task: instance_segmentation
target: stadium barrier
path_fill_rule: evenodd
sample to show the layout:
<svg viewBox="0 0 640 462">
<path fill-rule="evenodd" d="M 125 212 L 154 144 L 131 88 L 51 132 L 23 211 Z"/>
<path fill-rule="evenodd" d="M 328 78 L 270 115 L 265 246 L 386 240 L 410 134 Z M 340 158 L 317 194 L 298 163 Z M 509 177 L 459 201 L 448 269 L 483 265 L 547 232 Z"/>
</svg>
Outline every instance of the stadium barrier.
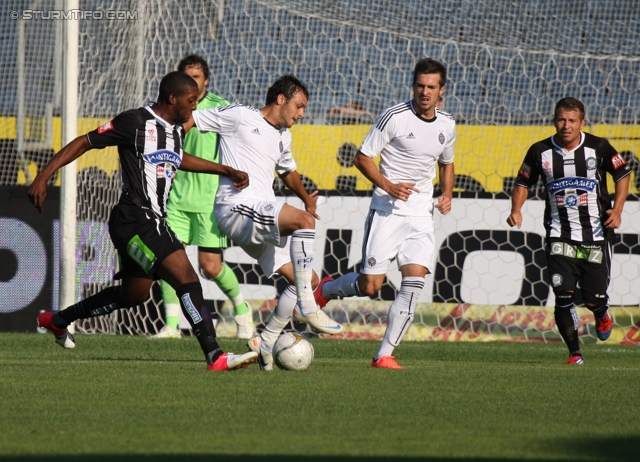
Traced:
<svg viewBox="0 0 640 462">
<path fill-rule="evenodd" d="M 523 210 L 525 221 L 521 230 L 512 230 L 504 223 L 510 207 L 508 199 L 470 199 L 456 198 L 450 215 L 435 214 L 437 260 L 419 299 L 419 308 L 408 338 L 440 340 L 510 340 L 553 341 L 557 336 L 553 331 L 552 315 L 548 307 L 553 305 L 553 296 L 547 283 L 544 263 L 542 215 L 543 201 L 527 201 Z M 0 279 L 0 330 L 33 330 L 35 317 L 40 310 L 57 309 L 59 249 L 59 223 L 57 216 L 56 188 L 50 188 L 44 215 L 39 215 L 26 201 L 26 187 L 0 188 L 0 256 L 5 261 Z M 337 276 L 359 268 L 364 221 L 369 205 L 369 197 L 323 197 L 319 202 L 314 268 L 318 274 Z M 623 212 L 623 226 L 613 247 L 612 278 L 609 293 L 612 306 L 617 306 L 615 340 L 622 342 L 637 342 L 639 328 L 637 270 L 640 265 L 640 219 L 640 202 L 631 200 Z M 97 285 L 109 285 L 116 268 L 116 255 L 108 236 L 107 223 L 93 220 L 79 220 L 77 227 L 77 299 L 90 295 Z M 401 279 L 398 269 L 392 264 L 385 284 L 376 300 L 332 301 L 328 308 L 335 317 L 347 324 L 346 338 L 374 338 L 381 333 L 389 302 L 394 298 Z M 253 260 L 237 246 L 225 250 L 224 257 L 239 277 L 243 295 L 256 309 L 256 323 L 263 323 L 285 281 L 268 279 L 261 275 Z M 156 292 L 153 302 L 138 308 L 114 314 L 112 319 L 85 327 L 85 332 L 154 333 L 162 326 L 161 303 Z M 224 295 L 212 281 L 202 280 L 205 298 L 220 313 L 220 335 L 232 335 L 234 327 Z M 586 337 L 594 337 L 587 312 L 581 315 Z M 197 256 L 194 248 L 188 247 L 189 259 L 197 267 Z M 285 197 L 288 204 L 302 206 L 296 197 Z"/>
</svg>

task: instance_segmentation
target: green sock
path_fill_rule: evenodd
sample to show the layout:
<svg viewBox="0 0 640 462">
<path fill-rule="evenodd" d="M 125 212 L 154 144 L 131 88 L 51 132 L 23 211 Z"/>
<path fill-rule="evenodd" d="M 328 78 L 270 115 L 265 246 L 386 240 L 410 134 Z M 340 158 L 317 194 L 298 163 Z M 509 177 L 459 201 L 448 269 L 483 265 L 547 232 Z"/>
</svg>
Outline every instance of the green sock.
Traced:
<svg viewBox="0 0 640 462">
<path fill-rule="evenodd" d="M 249 313 L 249 308 L 241 294 L 238 280 L 235 274 L 227 264 L 223 262 L 222 269 L 218 276 L 214 278 L 214 280 L 218 286 L 232 302 L 234 306 L 235 315 L 243 315 Z"/>
<path fill-rule="evenodd" d="M 178 329 L 180 319 L 179 314 L 181 309 L 179 303 L 180 303 L 177 295 L 174 289 L 167 283 L 163 280 L 160 281 L 162 295 L 165 308 L 165 325 L 174 329 Z"/>
<path fill-rule="evenodd" d="M 247 314 L 250 311 L 247 303 L 246 302 L 242 302 L 242 304 L 234 307 L 235 314 L 238 316 Z"/>
<path fill-rule="evenodd" d="M 180 320 L 179 316 L 167 316 L 165 320 L 167 326 L 174 329 L 178 329 L 179 325 L 179 320 Z"/>
</svg>

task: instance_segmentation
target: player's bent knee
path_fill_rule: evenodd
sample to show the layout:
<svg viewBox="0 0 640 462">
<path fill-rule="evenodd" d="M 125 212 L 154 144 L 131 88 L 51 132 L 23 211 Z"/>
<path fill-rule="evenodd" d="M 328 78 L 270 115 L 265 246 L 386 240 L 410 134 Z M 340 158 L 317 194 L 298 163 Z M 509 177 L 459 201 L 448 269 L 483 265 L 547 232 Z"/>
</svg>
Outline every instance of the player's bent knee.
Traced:
<svg viewBox="0 0 640 462">
<path fill-rule="evenodd" d="M 382 283 L 378 283 L 378 281 L 374 280 L 372 281 L 358 281 L 358 286 L 362 295 L 365 296 L 372 296 L 378 293 L 382 286 Z"/>
<path fill-rule="evenodd" d="M 315 229 L 315 218 L 310 213 L 306 212 L 302 212 L 297 220 L 298 222 L 299 229 Z"/>
<path fill-rule="evenodd" d="M 150 293 L 147 292 L 146 294 L 121 294 L 121 307 L 131 307 L 144 304 L 151 299 Z"/>
<path fill-rule="evenodd" d="M 558 308 L 569 308 L 573 306 L 575 298 L 575 291 L 571 290 L 561 290 L 557 291 L 554 291 L 555 295 L 555 306 Z"/>
<path fill-rule="evenodd" d="M 206 265 L 206 267 L 201 265 L 200 270 L 200 274 L 204 279 L 211 280 L 215 280 L 215 278 L 219 276 L 222 271 L 222 264 L 217 265 Z"/>
<path fill-rule="evenodd" d="M 586 290 L 582 290 L 582 296 L 584 303 L 586 307 L 593 311 L 594 308 L 599 308 L 605 306 L 607 306 L 608 302 L 608 297 L 606 294 L 602 295 L 596 295 L 590 291 Z"/>
</svg>

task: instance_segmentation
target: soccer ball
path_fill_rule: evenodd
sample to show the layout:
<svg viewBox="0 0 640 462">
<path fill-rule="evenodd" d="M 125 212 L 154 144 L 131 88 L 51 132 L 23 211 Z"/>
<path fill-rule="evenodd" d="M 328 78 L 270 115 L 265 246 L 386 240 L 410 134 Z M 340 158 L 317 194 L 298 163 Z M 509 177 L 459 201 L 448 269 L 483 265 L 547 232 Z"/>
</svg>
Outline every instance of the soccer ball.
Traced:
<svg viewBox="0 0 640 462">
<path fill-rule="evenodd" d="M 314 350 L 312 345 L 304 336 L 289 332 L 280 336 L 276 341 L 273 347 L 273 357 L 275 363 L 280 369 L 294 371 L 300 371 L 305 370 L 309 367 L 314 357 Z"/>
</svg>

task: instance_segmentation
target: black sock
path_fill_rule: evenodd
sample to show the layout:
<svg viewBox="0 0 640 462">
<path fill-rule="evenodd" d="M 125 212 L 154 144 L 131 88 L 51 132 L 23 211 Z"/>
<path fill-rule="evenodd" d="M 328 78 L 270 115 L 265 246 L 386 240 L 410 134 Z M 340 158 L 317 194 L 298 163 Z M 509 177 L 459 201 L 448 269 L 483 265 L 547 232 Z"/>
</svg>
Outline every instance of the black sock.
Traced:
<svg viewBox="0 0 640 462">
<path fill-rule="evenodd" d="M 71 323 L 79 319 L 84 319 L 108 314 L 122 307 L 119 295 L 120 286 L 114 286 L 105 289 L 71 306 L 64 310 L 57 312 L 52 319 L 54 326 L 63 328 L 68 326 Z"/>
<path fill-rule="evenodd" d="M 205 305 L 201 285 L 198 281 L 181 285 L 176 290 L 184 316 L 189 322 L 193 332 L 200 344 L 208 364 L 212 364 L 223 353 L 216 340 L 216 334 L 209 311 Z"/>
<path fill-rule="evenodd" d="M 561 335 L 570 352 L 571 355 L 577 355 L 582 356 L 579 345 L 579 341 L 577 329 L 577 315 L 572 307 L 560 307 L 556 306 L 554 313 L 556 324 Z"/>
</svg>

